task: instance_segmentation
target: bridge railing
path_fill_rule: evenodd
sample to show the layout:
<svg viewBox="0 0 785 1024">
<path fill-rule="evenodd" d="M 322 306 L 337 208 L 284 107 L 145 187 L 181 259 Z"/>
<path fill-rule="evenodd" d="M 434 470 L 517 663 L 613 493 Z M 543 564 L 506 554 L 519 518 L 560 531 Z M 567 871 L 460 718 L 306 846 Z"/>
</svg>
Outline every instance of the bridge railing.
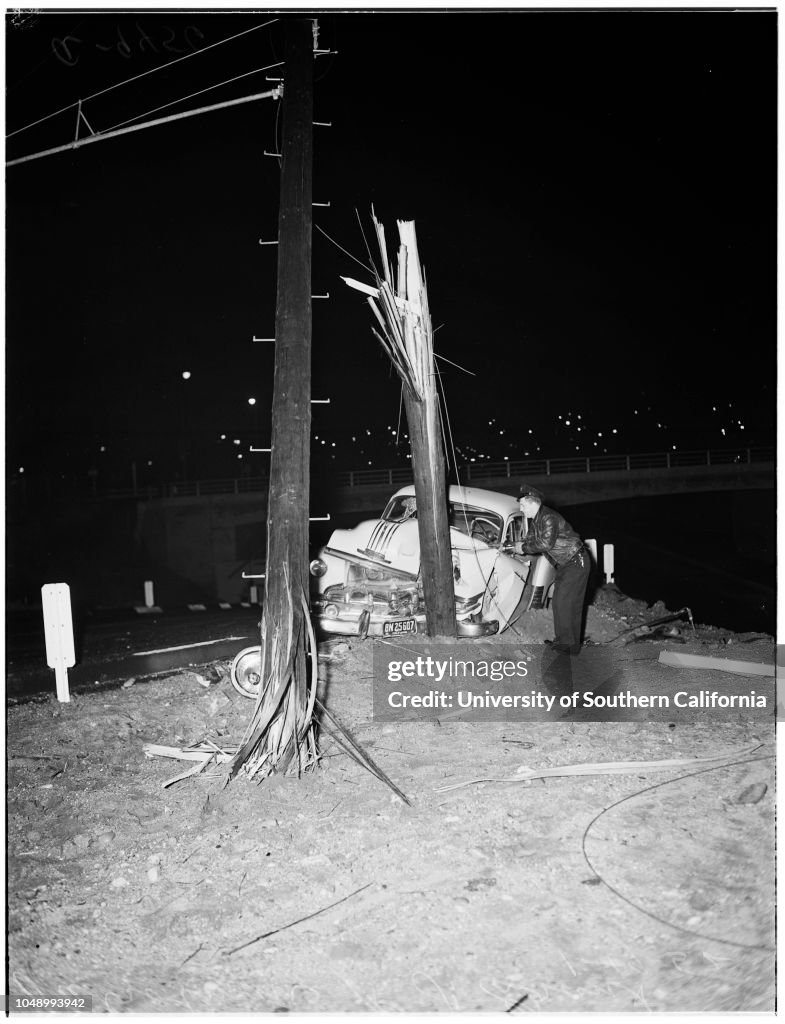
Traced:
<svg viewBox="0 0 785 1024">
<path fill-rule="evenodd" d="M 770 463 L 774 461 L 775 452 L 773 447 L 765 447 L 641 453 L 619 455 L 607 454 L 586 457 L 546 458 L 470 463 L 460 468 L 460 477 L 465 483 L 478 482 L 498 477 L 547 476 L 572 473 L 626 472 L 649 469 L 668 469 Z M 192 497 L 265 492 L 269 483 L 268 477 L 246 477 L 171 483 L 156 487 L 109 491 L 100 496 L 124 498 Z M 340 487 L 376 486 L 394 488 L 412 481 L 411 467 L 396 467 L 388 469 L 368 469 L 340 472 L 334 475 L 333 482 Z"/>
</svg>

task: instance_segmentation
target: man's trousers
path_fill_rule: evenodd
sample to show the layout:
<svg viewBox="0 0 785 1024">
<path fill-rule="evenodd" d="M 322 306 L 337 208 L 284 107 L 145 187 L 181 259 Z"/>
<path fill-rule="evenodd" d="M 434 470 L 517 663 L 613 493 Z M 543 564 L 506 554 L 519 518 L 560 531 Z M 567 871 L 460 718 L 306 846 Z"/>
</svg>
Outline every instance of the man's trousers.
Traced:
<svg viewBox="0 0 785 1024">
<path fill-rule="evenodd" d="M 570 561 L 556 569 L 555 582 L 552 601 L 555 637 L 553 643 L 553 648 L 564 653 L 577 654 L 580 650 L 584 600 L 591 568 L 590 554 L 583 547 Z"/>
</svg>

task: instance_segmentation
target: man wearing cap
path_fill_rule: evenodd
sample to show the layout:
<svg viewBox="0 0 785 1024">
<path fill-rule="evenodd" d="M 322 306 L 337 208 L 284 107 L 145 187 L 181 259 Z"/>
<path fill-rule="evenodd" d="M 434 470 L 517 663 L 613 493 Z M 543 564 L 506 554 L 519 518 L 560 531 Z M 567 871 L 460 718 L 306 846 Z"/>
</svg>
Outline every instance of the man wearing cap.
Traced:
<svg viewBox="0 0 785 1024">
<path fill-rule="evenodd" d="M 528 531 L 522 543 L 522 551 L 526 554 L 541 554 L 550 561 L 556 570 L 552 604 L 555 636 L 552 645 L 554 650 L 567 654 L 577 654 L 580 650 L 584 600 L 590 571 L 590 557 L 580 537 L 560 514 L 542 504 L 542 495 L 535 488 L 523 487 L 519 499 L 521 510 L 528 521 Z"/>
</svg>

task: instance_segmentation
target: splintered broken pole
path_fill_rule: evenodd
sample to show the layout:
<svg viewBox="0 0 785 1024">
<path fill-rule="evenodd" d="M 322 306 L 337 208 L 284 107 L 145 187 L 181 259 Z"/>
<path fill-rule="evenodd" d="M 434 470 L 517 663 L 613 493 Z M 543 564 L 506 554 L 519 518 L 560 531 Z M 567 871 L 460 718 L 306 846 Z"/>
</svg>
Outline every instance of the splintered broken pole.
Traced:
<svg viewBox="0 0 785 1024">
<path fill-rule="evenodd" d="M 286 22 L 282 155 L 278 240 L 278 264 L 271 458 L 268 503 L 265 597 L 261 633 L 261 682 L 255 710 L 231 767 L 230 779 L 242 769 L 251 776 L 309 767 L 318 756 L 311 723 L 316 683 L 315 644 L 308 611 L 308 543 L 311 410 L 311 275 L 312 225 L 313 20 L 302 18 Z M 309 672 L 308 640 L 313 664 Z"/>
<path fill-rule="evenodd" d="M 400 243 L 396 276 L 391 273 L 383 225 L 373 216 L 380 254 L 381 270 L 374 269 L 376 284 L 372 286 L 344 277 L 346 284 L 366 294 L 381 331 L 373 329 L 401 379 L 410 439 L 421 553 L 421 571 L 426 612 L 426 628 L 429 636 L 456 637 L 453 564 L 447 510 L 446 475 L 442 428 L 433 347 L 433 334 L 424 275 L 419 258 L 414 221 L 397 221 Z"/>
</svg>

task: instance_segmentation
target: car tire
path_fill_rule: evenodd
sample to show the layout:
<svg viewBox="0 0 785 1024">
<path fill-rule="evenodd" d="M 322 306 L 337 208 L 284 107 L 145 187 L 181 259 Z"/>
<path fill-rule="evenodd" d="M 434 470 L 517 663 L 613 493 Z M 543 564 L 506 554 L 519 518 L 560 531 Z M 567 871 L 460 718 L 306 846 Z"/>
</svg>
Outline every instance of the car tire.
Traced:
<svg viewBox="0 0 785 1024">
<path fill-rule="evenodd" d="M 257 699 L 261 683 L 261 646 L 252 646 L 244 649 L 237 654 L 232 664 L 230 674 L 232 686 L 242 696 L 251 699 Z"/>
</svg>

